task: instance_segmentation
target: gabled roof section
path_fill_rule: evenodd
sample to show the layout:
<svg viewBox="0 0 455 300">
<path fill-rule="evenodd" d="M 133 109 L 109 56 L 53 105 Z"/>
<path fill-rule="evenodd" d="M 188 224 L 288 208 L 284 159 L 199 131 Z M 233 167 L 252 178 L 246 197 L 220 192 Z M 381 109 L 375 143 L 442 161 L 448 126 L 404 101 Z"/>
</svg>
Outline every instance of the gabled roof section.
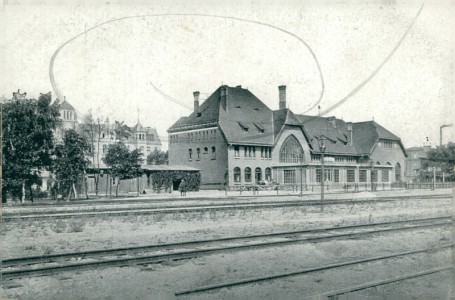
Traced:
<svg viewBox="0 0 455 300">
<path fill-rule="evenodd" d="M 67 101 L 66 100 L 65 98 L 62 103 L 60 105 L 60 109 L 67 110 L 71 110 L 75 111 L 74 107 Z"/>
<path fill-rule="evenodd" d="M 144 128 L 140 122 L 138 120 L 138 123 L 130 129 L 134 132 L 143 131 L 144 131 Z"/>
<path fill-rule="evenodd" d="M 300 121 L 308 135 L 312 147 L 315 153 L 319 152 L 318 138 L 322 136 L 327 138 L 325 153 L 331 154 L 348 155 L 358 155 L 355 145 L 349 142 L 350 133 L 347 124 L 343 120 L 332 117 L 324 117 L 301 115 L 297 115 L 297 117 Z"/>
<path fill-rule="evenodd" d="M 308 134 L 297 116 L 291 110 L 286 108 L 287 109 L 276 110 L 278 111 L 273 111 L 274 136 L 275 140 L 275 141 L 279 138 L 280 132 L 289 126 L 289 127 L 296 126 L 303 130 L 303 134 L 309 143 L 309 138 Z"/>
</svg>

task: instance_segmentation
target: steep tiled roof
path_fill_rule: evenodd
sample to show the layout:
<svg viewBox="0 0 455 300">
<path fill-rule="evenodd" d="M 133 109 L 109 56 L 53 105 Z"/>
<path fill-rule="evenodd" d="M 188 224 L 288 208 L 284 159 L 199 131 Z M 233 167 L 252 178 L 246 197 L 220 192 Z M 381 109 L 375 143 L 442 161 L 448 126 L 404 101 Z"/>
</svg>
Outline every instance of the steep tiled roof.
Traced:
<svg viewBox="0 0 455 300">
<path fill-rule="evenodd" d="M 219 124 L 223 132 L 229 143 L 258 144 L 273 145 L 274 140 L 273 129 L 273 115 L 271 110 L 255 96 L 249 90 L 238 87 L 232 88 L 227 86 L 227 103 L 226 108 L 223 104 L 219 106 Z"/>
<path fill-rule="evenodd" d="M 160 144 L 161 146 L 161 142 L 156 129 L 154 128 L 149 127 L 145 127 L 144 129 L 147 135 L 154 135 L 154 141 L 156 144 Z"/>
<path fill-rule="evenodd" d="M 342 120 L 334 117 L 323 117 L 300 115 L 295 115 L 291 110 L 287 109 L 272 111 L 246 88 L 221 86 L 199 107 L 199 113 L 193 112 L 187 117 L 182 117 L 173 125 L 169 128 L 168 132 L 174 132 L 219 125 L 229 144 L 248 144 L 273 145 L 283 128 L 290 126 L 296 126 L 300 127 L 314 152 L 319 152 L 318 138 L 323 135 L 328 139 L 326 146 L 326 153 L 344 155 L 369 155 L 374 146 L 379 139 L 397 140 L 405 151 L 398 137 L 383 127 L 373 121 L 356 123 L 352 123 L 352 141 L 350 141 L 351 133 L 348 129 L 348 124 Z M 227 103 L 222 100 L 222 89 L 227 90 Z"/>
<path fill-rule="evenodd" d="M 144 131 L 144 128 L 140 122 L 139 121 L 136 125 L 131 128 L 132 132 L 143 131 Z"/>
<path fill-rule="evenodd" d="M 193 111 L 188 117 L 182 117 L 175 123 L 170 127 L 168 131 L 176 131 L 190 127 L 199 127 L 209 123 L 218 122 L 219 112 L 220 87 L 202 103 L 199 107 L 199 114 Z"/>
<path fill-rule="evenodd" d="M 240 87 L 235 87 L 221 86 L 200 105 L 199 110 L 199 114 L 195 112 L 191 113 L 188 117 L 181 118 L 169 128 L 168 132 L 173 132 L 182 130 L 200 128 L 207 126 L 219 125 L 222 130 L 224 135 L 229 143 L 265 144 L 269 145 L 273 144 L 273 121 L 272 111 L 248 90 Z M 221 103 L 221 88 L 227 89 L 227 105 Z"/>
<path fill-rule="evenodd" d="M 370 154 L 373 148 L 379 139 L 383 139 L 392 140 L 398 141 L 400 146 L 406 155 L 406 152 L 403 145 L 398 137 L 380 125 L 373 121 L 368 121 L 364 122 L 353 123 L 353 129 L 354 143 L 359 153 L 365 155 Z"/>
<path fill-rule="evenodd" d="M 75 110 L 73 106 L 67 101 L 66 100 L 65 98 L 62 103 L 60 105 L 60 109 L 69 110 Z"/>
<path fill-rule="evenodd" d="M 326 153 L 337 154 L 354 155 L 358 155 L 355 145 L 349 142 L 350 134 L 347 124 L 342 120 L 331 117 L 328 118 L 324 117 L 301 115 L 297 115 L 298 119 L 299 119 L 308 135 L 311 145 L 315 152 L 319 152 L 318 137 L 324 136 L 328 139 L 326 143 Z"/>
<path fill-rule="evenodd" d="M 353 134 L 354 138 L 353 140 L 355 145 L 358 152 L 362 154 L 369 154 L 373 148 L 373 147 L 378 140 L 378 133 L 376 127 L 372 121 L 366 122 L 353 123 Z"/>
</svg>

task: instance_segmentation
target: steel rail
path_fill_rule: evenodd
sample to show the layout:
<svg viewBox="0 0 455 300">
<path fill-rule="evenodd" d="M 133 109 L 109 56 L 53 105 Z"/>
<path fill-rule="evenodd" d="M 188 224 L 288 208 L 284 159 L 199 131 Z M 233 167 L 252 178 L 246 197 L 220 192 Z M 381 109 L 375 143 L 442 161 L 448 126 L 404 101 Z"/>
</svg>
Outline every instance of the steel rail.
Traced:
<svg viewBox="0 0 455 300">
<path fill-rule="evenodd" d="M 302 201 L 301 196 L 298 194 L 289 195 L 285 194 L 281 194 L 277 195 L 255 195 L 233 196 L 229 196 L 221 198 L 204 196 L 180 198 L 181 197 L 169 198 L 162 198 L 156 199 L 144 197 L 145 198 L 112 198 L 104 200 L 82 200 L 62 201 L 54 203 L 45 204 L 31 203 L 20 204 L 20 206 L 6 206 L 2 208 L 5 210 L 12 208 L 44 208 L 48 207 L 50 208 L 57 207 L 62 208 L 68 206 L 77 206 L 104 205 L 106 206 L 122 204 L 142 204 L 140 203 L 150 204 L 166 202 L 173 202 L 177 201 L 179 202 L 202 201 L 227 201 L 231 200 L 240 201 L 251 201 L 251 198 L 281 198 L 285 197 L 298 198 L 293 201 Z M 409 195 L 387 196 L 368 197 L 355 199 L 349 198 L 349 197 L 336 199 L 339 201 L 368 200 L 379 199 L 401 200 L 406 199 L 413 199 L 420 200 L 420 198 L 451 198 L 453 194 L 439 194 L 435 195 Z M 307 194 L 303 197 L 319 196 L 315 194 Z M 349 195 L 353 193 L 341 193 L 344 195 Z M 331 193 L 335 195 L 340 193 Z M 303 200 L 305 201 L 312 201 L 311 200 Z"/>
<path fill-rule="evenodd" d="M 46 255 L 23 257 L 5 259 L 1 262 L 3 267 L 11 267 L 20 264 L 25 264 L 42 263 L 59 259 L 90 256 L 110 255 L 118 253 L 120 254 L 129 251 L 135 252 L 139 251 L 150 250 L 168 249 L 171 247 L 185 247 L 211 243 L 231 241 L 240 241 L 249 239 L 253 239 L 277 237 L 292 235 L 324 232 L 331 231 L 337 231 L 349 229 L 358 229 L 379 226 L 406 224 L 410 224 L 418 222 L 444 221 L 445 220 L 450 222 L 435 223 L 423 225 L 424 227 L 451 224 L 451 216 L 439 216 L 441 217 L 436 217 L 420 219 L 415 219 L 381 222 L 365 224 L 355 224 L 343 226 L 316 228 L 271 233 L 240 236 L 234 236 L 215 239 L 207 239 L 192 241 L 158 244 L 110 249 L 74 252 Z M 411 228 L 416 228 L 415 226 Z"/>
<path fill-rule="evenodd" d="M 117 266 L 134 265 L 161 262 L 167 260 L 179 260 L 200 257 L 205 255 L 225 252 L 285 245 L 298 243 L 313 242 L 321 242 L 336 239 L 348 238 L 371 234 L 407 230 L 452 224 L 450 220 L 449 222 L 437 223 L 394 228 L 390 228 L 350 233 L 337 234 L 278 241 L 229 246 L 193 250 L 162 254 L 149 255 L 130 258 L 120 258 L 97 261 L 82 262 L 46 267 L 26 269 L 19 269 L 2 271 L 2 277 L 8 279 L 20 277 L 43 275 L 56 272 L 72 270 L 91 269 L 103 266 Z M 163 249 L 178 249 L 183 247 L 212 244 L 229 241 L 239 241 L 249 239 L 265 238 L 278 236 L 280 233 L 274 234 L 256 235 L 238 238 L 229 238 L 213 240 L 187 242 L 170 244 L 154 245 L 146 249 L 140 247 L 93 251 L 89 252 L 54 255 L 40 257 L 38 256 L 33 257 L 9 259 L 4 261 L 3 269 L 6 267 L 12 267 L 22 264 L 43 263 L 47 258 L 47 263 L 53 262 L 57 259 L 62 258 L 79 258 L 85 256 L 92 258 L 95 256 L 106 256 L 115 254 L 115 252 L 127 251 L 132 249 L 137 251 L 144 250 Z M 308 233 L 332 230 L 357 229 L 364 227 L 381 226 L 393 224 L 394 222 L 385 223 L 369 224 L 362 226 L 355 225 L 342 227 L 326 228 L 313 230 L 301 231 L 297 233 Z M 296 233 L 296 231 L 281 233 L 282 236 Z M 407 221 L 395 222 L 396 223 L 402 223 Z M 413 220 L 407 223 L 416 222 Z"/>
<path fill-rule="evenodd" d="M 347 294 L 370 288 L 406 280 L 420 277 L 433 274 L 450 270 L 451 270 L 455 267 L 451 264 L 450 266 L 442 267 L 424 271 L 405 275 L 383 280 L 368 283 L 359 285 L 328 293 L 323 295 L 319 295 L 319 299 L 323 298 L 327 298 L 333 300 L 337 299 L 341 295 Z"/>
<path fill-rule="evenodd" d="M 303 201 L 270 201 L 260 202 L 238 203 L 213 204 L 207 205 L 169 206 L 146 208 L 123 208 L 103 210 L 96 211 L 96 209 L 86 210 L 87 211 L 68 212 L 50 211 L 34 213 L 7 213 L 3 212 L 2 219 L 5 221 L 11 221 L 28 219 L 55 218 L 67 218 L 83 216 L 98 216 L 107 215 L 111 216 L 136 215 L 143 215 L 161 213 L 180 213 L 230 210 L 237 209 L 277 208 L 286 207 L 319 206 L 320 200 L 305 200 Z M 344 205 L 378 203 L 387 203 L 400 201 L 403 199 L 354 199 L 352 200 L 330 200 L 323 203 L 326 205 Z M 426 198 L 415 198 L 410 201 L 422 201 L 427 200 Z"/>
<path fill-rule="evenodd" d="M 410 255 L 423 253 L 433 251 L 439 251 L 448 248 L 452 248 L 454 244 L 446 244 L 440 246 L 403 252 L 384 256 L 379 256 L 363 259 L 348 261 L 316 267 L 303 269 L 298 271 L 276 274 L 260 277 L 239 280 L 231 282 L 209 285 L 208 285 L 193 289 L 176 292 L 175 295 L 180 296 L 216 290 L 231 287 L 267 281 L 279 279 L 294 276 L 302 275 L 315 272 L 354 265 L 389 259 Z"/>
</svg>

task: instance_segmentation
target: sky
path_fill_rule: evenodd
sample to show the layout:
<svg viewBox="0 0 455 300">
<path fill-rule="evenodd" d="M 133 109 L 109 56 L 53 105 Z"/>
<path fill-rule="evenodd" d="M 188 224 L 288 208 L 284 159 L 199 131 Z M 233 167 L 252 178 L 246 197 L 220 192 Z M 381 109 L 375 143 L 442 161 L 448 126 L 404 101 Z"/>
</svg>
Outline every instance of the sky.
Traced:
<svg viewBox="0 0 455 300">
<path fill-rule="evenodd" d="M 193 91 L 200 91 L 203 100 L 223 84 L 246 87 L 272 109 L 278 109 L 278 85 L 287 85 L 287 106 L 295 113 L 318 115 L 318 104 L 323 112 L 345 98 L 341 105 L 325 114 L 353 122 L 374 120 L 401 138 L 406 148 L 422 145 L 428 136 L 432 144 L 439 144 L 440 125 L 454 123 L 453 127 L 443 128 L 443 143 L 455 141 L 454 56 L 455 1 L 266 1 L 261 3 L 254 1 L 59 1 L 53 0 L 21 1 L 3 0 L 1 32 L 1 66 L 0 94 L 9 99 L 19 89 L 33 99 L 49 91 L 56 97 L 49 75 L 51 57 L 61 45 L 77 36 L 57 53 L 52 70 L 60 92 L 79 112 L 79 119 L 90 110 L 95 117 L 123 121 L 133 127 L 139 119 L 142 125 L 156 128 L 166 150 L 167 146 L 167 129 L 181 117 L 189 115 L 193 106 Z M 104 25 L 89 29 L 110 20 Z"/>
</svg>

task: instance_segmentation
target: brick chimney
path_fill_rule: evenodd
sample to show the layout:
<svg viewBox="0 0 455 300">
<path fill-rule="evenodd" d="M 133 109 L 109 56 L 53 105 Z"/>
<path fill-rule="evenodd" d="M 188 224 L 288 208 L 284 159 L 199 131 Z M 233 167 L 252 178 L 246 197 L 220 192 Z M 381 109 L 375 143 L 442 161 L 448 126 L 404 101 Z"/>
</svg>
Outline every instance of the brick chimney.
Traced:
<svg viewBox="0 0 455 300">
<path fill-rule="evenodd" d="M 225 111 L 228 112 L 228 87 L 227 85 L 223 85 L 222 87 L 221 85 L 221 91 L 220 89 L 221 95 L 221 104 Z"/>
<path fill-rule="evenodd" d="M 279 91 L 279 109 L 282 110 L 282 109 L 286 109 L 286 86 L 284 85 L 282 85 L 278 87 Z"/>
<path fill-rule="evenodd" d="M 353 139 L 353 123 L 351 122 L 347 122 L 346 125 L 347 125 L 348 135 L 348 144 L 351 145 L 352 145 Z"/>
<path fill-rule="evenodd" d="M 193 91 L 194 101 L 194 112 L 197 113 L 199 112 L 199 97 L 200 93 L 199 91 L 195 91 L 194 93 Z"/>
</svg>

